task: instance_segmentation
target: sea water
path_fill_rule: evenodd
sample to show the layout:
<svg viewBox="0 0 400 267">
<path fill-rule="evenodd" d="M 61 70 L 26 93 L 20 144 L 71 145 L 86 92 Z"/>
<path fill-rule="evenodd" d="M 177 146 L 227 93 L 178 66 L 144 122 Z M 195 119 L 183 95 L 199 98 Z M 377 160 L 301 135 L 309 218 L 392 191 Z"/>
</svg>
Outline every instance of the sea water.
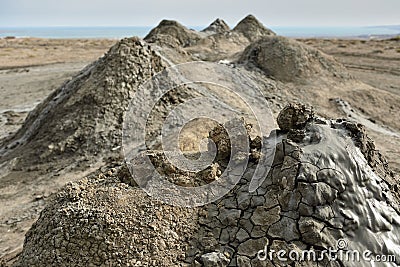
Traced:
<svg viewBox="0 0 400 267">
<path fill-rule="evenodd" d="M 125 27 L 0 27 L 0 37 L 12 36 L 19 37 L 59 38 L 108 38 L 117 39 L 134 36 L 143 37 L 150 31 L 152 27 L 123 26 Z M 280 35 L 288 37 L 366 37 L 373 36 L 396 35 L 400 35 L 400 26 L 381 26 L 359 27 L 292 27 L 272 26 L 271 29 Z M 199 31 L 200 30 L 206 27 L 198 26 L 188 27 Z"/>
</svg>

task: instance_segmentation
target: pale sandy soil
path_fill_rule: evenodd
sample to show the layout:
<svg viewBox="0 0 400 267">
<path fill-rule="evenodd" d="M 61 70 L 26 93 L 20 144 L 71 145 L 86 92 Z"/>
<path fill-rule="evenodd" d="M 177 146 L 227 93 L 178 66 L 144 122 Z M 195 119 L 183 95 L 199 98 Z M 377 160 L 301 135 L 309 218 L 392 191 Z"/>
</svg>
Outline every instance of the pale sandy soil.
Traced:
<svg viewBox="0 0 400 267">
<path fill-rule="evenodd" d="M 400 94 L 400 40 L 351 40 L 329 39 L 300 39 L 298 40 L 319 49 L 326 53 L 334 56 L 339 61 L 344 64 L 353 75 L 360 80 L 379 89 L 385 90 L 396 94 Z"/>
<path fill-rule="evenodd" d="M 26 115 L 31 110 L 42 100 L 63 83 L 88 64 L 104 54 L 117 40 L 99 40 L 95 39 L 85 40 L 64 40 L 54 39 L 50 40 L 44 39 L 28 38 L 26 39 L 0 39 L 0 138 L 4 137 L 18 129 Z"/>
<path fill-rule="evenodd" d="M 369 40 L 313 39 L 300 39 L 298 40 L 312 46 L 334 56 L 338 61 L 345 65 L 349 72 L 356 78 L 364 83 L 372 86 L 377 89 L 383 90 L 400 96 L 400 40 L 398 37 L 390 40 Z M 399 173 L 400 165 L 398 142 L 393 143 L 395 139 L 386 138 L 378 131 L 370 131 L 369 133 L 375 142 L 379 150 L 381 150 L 395 172 Z M 399 120 L 398 112 L 393 114 L 398 114 L 388 118 L 391 125 L 396 124 Z M 359 121 L 364 124 L 375 124 L 375 120 L 371 118 L 371 121 Z M 365 107 L 369 107 L 374 105 L 374 103 L 365 102 Z M 359 111 L 363 112 L 363 107 L 358 107 Z M 391 103 L 387 103 L 390 109 Z M 398 132 L 400 129 L 394 129 Z M 381 108 L 377 106 L 376 109 Z"/>
<path fill-rule="evenodd" d="M 5 69 L 18 68 L 51 64 L 58 63 L 85 62 L 89 62 L 100 56 L 118 40 L 98 39 L 51 39 L 29 38 L 17 38 L 15 39 L 0 39 L 0 69 Z"/>
<path fill-rule="evenodd" d="M 14 39 L 10 40 L 0 39 L 0 138 L 7 136 L 18 129 L 30 110 L 64 82 L 88 64 L 104 54 L 117 40 L 51 40 L 30 38 L 28 39 Z M 348 68 L 351 74 L 360 80 L 379 89 L 387 91 L 400 95 L 400 42 L 395 40 L 376 40 L 366 41 L 362 40 L 310 39 L 301 39 L 300 41 L 320 49 L 329 54 L 333 55 Z M 84 174 L 75 175 L 66 173 L 66 169 L 60 173 L 64 178 L 50 184 L 46 178 L 34 183 L 29 181 L 29 177 L 14 177 L 15 180 L 1 182 L 9 184 L 15 183 L 13 191 L 3 192 L 0 185 L 0 199 L 13 198 L 14 195 L 24 196 L 16 198 L 13 207 L 0 207 L 0 260 L 17 254 L 21 249 L 25 233 L 36 219 L 48 196 L 62 185 L 74 177 L 79 178 Z M 12 217 L 13 210 L 22 206 L 29 206 L 29 213 Z M 30 184 L 31 191 L 22 195 L 18 187 L 21 183 Z M 397 158 L 398 150 L 385 148 L 386 154 L 392 158 Z M 0 178 L 6 174 L 0 172 Z"/>
<path fill-rule="evenodd" d="M 52 40 L 30 38 L 28 39 L 14 39 L 8 40 L 0 39 L 0 139 L 14 132 L 20 127 L 28 113 L 54 90 L 61 85 L 88 64 L 100 57 L 114 44 L 116 40 Z M 81 177 L 85 173 L 73 174 L 65 173 L 53 183 L 51 177 L 46 182 L 30 183 L 29 178 L 24 175 L 15 176 L 11 182 L 2 180 L 2 184 L 14 184 L 10 187 L 0 186 L 0 201 L 14 199 L 13 205 L 3 206 L 0 211 L 0 267 L 2 259 L 7 261 L 21 251 L 25 233 L 36 219 L 45 202 L 46 198 L 64 184 L 76 177 Z M 21 192 L 21 183 L 28 184 L 31 189 L 26 192 Z M 23 215 L 14 212 L 21 207 L 27 208 Z M 1 178 L 7 173 L 0 173 Z M 7 169 L 2 167 L 2 172 Z"/>
</svg>

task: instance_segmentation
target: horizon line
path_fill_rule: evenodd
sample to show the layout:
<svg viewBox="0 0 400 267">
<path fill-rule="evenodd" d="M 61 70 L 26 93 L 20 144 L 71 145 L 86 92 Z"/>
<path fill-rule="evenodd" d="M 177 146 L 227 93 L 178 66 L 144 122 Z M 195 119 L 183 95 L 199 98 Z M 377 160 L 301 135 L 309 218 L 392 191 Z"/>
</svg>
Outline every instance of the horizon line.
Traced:
<svg viewBox="0 0 400 267">
<path fill-rule="evenodd" d="M 90 28 L 94 27 L 101 28 L 108 28 L 131 27 L 140 27 L 142 28 L 157 27 L 158 23 L 156 26 L 152 25 L 37 25 L 33 26 L 29 25 L 22 25 L 4 26 L 0 25 L 0 28 L 57 28 Z M 373 25 L 263 25 L 268 28 L 271 27 L 280 27 L 303 28 L 319 28 L 342 27 L 400 27 L 400 22 L 399 24 L 395 24 Z M 181 24 L 187 28 L 194 27 L 198 28 L 201 27 L 207 27 L 210 25 L 189 25 Z M 232 29 L 235 26 L 229 25 Z"/>
</svg>

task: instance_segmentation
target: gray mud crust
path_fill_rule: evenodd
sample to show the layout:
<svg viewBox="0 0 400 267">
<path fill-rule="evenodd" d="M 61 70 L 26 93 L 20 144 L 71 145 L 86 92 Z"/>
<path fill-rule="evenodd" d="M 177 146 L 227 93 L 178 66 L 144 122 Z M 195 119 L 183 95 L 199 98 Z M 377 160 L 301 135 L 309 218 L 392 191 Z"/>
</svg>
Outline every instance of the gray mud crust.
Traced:
<svg viewBox="0 0 400 267">
<path fill-rule="evenodd" d="M 291 104 L 280 113 L 281 118 L 291 116 L 294 122 L 302 121 L 307 117 L 306 122 L 280 131 L 272 168 L 255 192 L 249 192 L 249 186 L 259 159 L 252 156 L 245 173 L 237 185 L 219 200 L 199 208 L 189 208 L 173 207 L 154 200 L 133 184 L 126 166 L 120 165 L 96 173 L 77 182 L 66 185 L 53 199 L 27 234 L 23 251 L 15 266 L 70 266 L 74 265 L 119 266 L 365 266 L 365 262 L 351 262 L 344 260 L 330 261 L 326 258 L 320 262 L 310 261 L 293 261 L 281 262 L 276 257 L 261 259 L 259 251 L 295 251 L 300 252 L 311 249 L 317 252 L 330 248 L 336 248 L 340 239 L 346 240 L 346 249 L 361 251 L 369 250 L 373 255 L 380 254 L 393 255 L 400 259 L 398 247 L 400 234 L 398 205 L 391 195 L 390 186 L 383 178 L 392 174 L 382 161 L 382 157 L 375 155 L 374 159 L 366 157 L 371 152 L 363 146 L 367 137 L 359 126 L 344 120 L 327 120 L 314 116 L 310 108 L 297 104 Z M 213 176 L 218 180 L 218 172 L 209 172 L 207 177 Z M 217 148 L 224 150 L 226 142 L 219 142 Z M 378 266 L 391 266 L 395 263 L 382 264 Z M 220 131 L 215 128 L 213 136 Z"/>
</svg>

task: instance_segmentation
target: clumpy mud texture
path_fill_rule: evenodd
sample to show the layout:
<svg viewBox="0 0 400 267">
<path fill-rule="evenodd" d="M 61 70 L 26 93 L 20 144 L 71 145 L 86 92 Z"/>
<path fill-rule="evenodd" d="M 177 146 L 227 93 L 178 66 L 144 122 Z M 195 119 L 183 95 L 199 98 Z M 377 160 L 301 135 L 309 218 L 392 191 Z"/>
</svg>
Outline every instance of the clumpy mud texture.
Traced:
<svg viewBox="0 0 400 267">
<path fill-rule="evenodd" d="M 197 229 L 196 221 L 197 215 L 195 209 L 188 209 L 167 206 L 157 202 L 148 197 L 141 189 L 132 187 L 120 182 L 120 167 L 110 169 L 106 173 L 94 174 L 78 182 L 66 185 L 57 195 L 51 205 L 46 208 L 26 236 L 26 248 L 15 266 L 101 266 L 178 266 L 185 256 L 189 240 Z"/>
<path fill-rule="evenodd" d="M 287 131 L 291 130 L 302 129 L 310 121 L 314 118 L 314 112 L 312 108 L 298 103 L 292 103 L 285 107 L 283 111 L 278 114 L 277 122 L 281 130 Z"/>
<path fill-rule="evenodd" d="M 168 181 L 174 184 L 185 187 L 203 186 L 217 180 L 223 171 L 223 167 L 218 164 L 218 162 L 214 162 L 208 167 L 203 170 L 196 173 L 183 170 L 181 170 L 170 162 L 166 156 L 163 151 L 148 151 L 145 155 L 150 158 L 150 159 L 157 172 L 166 177 Z M 189 158 L 191 157 L 194 158 L 198 157 L 198 153 L 186 153 L 185 156 Z M 129 183 L 135 183 L 135 181 L 131 178 Z"/>
<path fill-rule="evenodd" d="M 245 173 L 237 185 L 220 200 L 200 208 L 184 208 L 172 207 L 153 200 L 138 188 L 123 183 L 127 176 L 126 168 L 118 167 L 106 170 L 64 187 L 45 209 L 26 237 L 24 249 L 15 266 L 26 266 L 83 264 L 127 266 L 277 266 L 365 266 L 365 262 L 330 262 L 326 259 L 321 262 L 280 262 L 277 258 L 261 260 L 256 257 L 260 250 L 304 250 L 312 248 L 317 251 L 336 247 L 336 243 L 341 237 L 347 240 L 349 249 L 361 251 L 368 249 L 374 254 L 393 254 L 400 260 L 399 240 L 400 232 L 400 217 L 397 205 L 392 196 L 387 183 L 369 165 L 363 153 L 357 146 L 350 128 L 354 125 L 346 121 L 332 121 L 316 118 L 307 121 L 301 128 L 305 133 L 303 139 L 295 142 L 283 133 L 279 135 L 272 169 L 255 192 L 249 193 L 249 184 L 257 164 L 257 160 L 251 160 Z M 300 121 L 308 114 L 308 107 L 292 104 L 283 110 L 280 117 L 292 116 L 293 121 Z M 213 135 L 219 131 L 218 126 Z"/>
<path fill-rule="evenodd" d="M 29 233 L 18 265 L 68 265 L 69 258 L 84 264 L 112 261 L 114 265 L 184 265 L 227 266 L 270 265 L 269 261 L 257 262 L 254 252 L 263 248 L 271 249 L 289 246 L 300 249 L 313 246 L 316 250 L 334 245 L 338 237 L 348 239 L 350 248 L 369 249 L 375 253 L 398 254 L 398 218 L 397 207 L 400 191 L 396 177 L 399 172 L 400 122 L 397 118 L 400 104 L 396 78 L 398 41 L 292 40 L 276 36 L 250 15 L 231 30 L 222 20 L 217 20 L 204 31 L 195 32 L 174 21 L 163 21 L 144 40 L 129 38 L 121 40 L 101 58 L 88 66 L 62 85 L 23 119 L 36 103 L 29 103 L 28 108 L 8 110 L 8 106 L 0 111 L 0 125 L 18 127 L 22 122 L 22 128 L 0 141 L 0 193 L 3 203 L 0 209 L 0 261 L 16 260 L 21 249 L 23 236 L 45 206 L 42 216 Z M 254 180 L 252 174 L 262 156 L 260 146 L 267 136 L 249 137 L 249 165 L 238 185 L 222 199 L 199 209 L 190 210 L 176 209 L 154 201 L 140 191 L 128 170 L 121 161 L 123 116 L 130 102 L 138 110 L 132 116 L 143 117 L 143 98 L 134 94 L 148 79 L 168 66 L 200 60 L 208 61 L 227 70 L 210 72 L 209 78 L 216 83 L 230 81 L 242 89 L 251 108 L 267 111 L 267 105 L 253 97 L 250 88 L 259 88 L 279 125 L 275 161 L 269 174 Z M 158 171 L 168 176 L 169 181 L 186 187 L 207 184 L 219 179 L 229 159 L 229 141 L 221 129 L 212 121 L 191 121 L 182 132 L 180 147 L 188 158 L 196 158 L 199 140 L 209 137 L 214 140 L 220 153 L 217 159 L 201 173 L 190 173 L 179 170 L 165 158 L 159 139 L 161 126 L 173 127 L 164 121 L 169 113 L 187 100 L 210 95 L 223 99 L 240 114 L 243 110 L 242 103 L 216 86 L 207 86 L 207 94 L 194 94 L 193 86 L 185 85 L 164 95 L 154 107 L 148 119 L 147 152 Z M 169 236 L 148 232 L 151 220 L 162 225 L 165 219 L 168 229 L 177 228 L 183 239 L 173 237 L 167 245 Z M 46 68 L 28 68 L 0 72 L 0 76 L 9 81 L 36 71 L 48 72 Z M 143 255 L 136 252 L 135 241 L 142 247 L 149 238 L 162 247 L 163 258 L 156 256 L 148 243 Z M 378 76 L 368 74 L 367 85 L 353 78 L 349 73 L 354 74 L 370 65 Z M 223 114 L 213 105 L 202 105 L 191 105 L 186 111 L 191 114 L 200 106 L 205 114 Z M 49 196 L 69 181 L 77 181 L 102 166 L 101 171 L 63 188 L 59 195 Z M 338 56 L 348 69 L 331 57 L 307 45 L 313 45 Z M 106 252 L 99 256 L 86 246 L 88 241 Z M 21 91 L 1 81 L 0 92 Z M 39 54 L 48 49 L 39 41 L 31 40 L 40 47 Z M 177 226 L 174 217 L 183 225 L 188 225 L 187 232 Z M 248 189 L 259 184 L 259 188 L 251 194 Z M 133 206 L 125 205 L 124 198 L 132 200 Z M 118 250 L 119 244 L 123 247 L 132 246 L 129 250 Z M 107 172 L 116 161 L 115 171 Z M 148 211 L 149 216 L 141 214 L 140 210 Z M 102 238 L 93 240 L 91 233 Z M 25 40 L 14 44 L 25 46 Z M 157 210 L 162 211 L 162 219 L 157 214 Z M 388 165 L 382 154 L 389 157 Z M 347 262 L 340 266 L 354 266 Z M 294 101 L 301 104 L 285 105 Z M 171 247 L 171 256 L 166 256 Z M 254 126 L 258 122 L 249 120 Z M 281 265 L 274 259 L 275 266 Z"/>
<path fill-rule="evenodd" d="M 209 237 L 205 243 L 199 242 L 197 254 L 200 263 L 207 254 L 219 255 L 219 262 L 224 262 L 225 258 L 230 259 L 230 266 L 305 266 L 298 262 L 281 262 L 277 259 L 261 261 L 256 257 L 258 252 L 267 247 L 266 251 L 293 250 L 299 251 L 312 248 L 316 250 L 335 248 L 339 239 L 344 238 L 348 241 L 349 249 L 361 251 L 370 250 L 375 254 L 385 253 L 400 256 L 398 246 L 400 229 L 399 221 L 400 216 L 397 204 L 393 201 L 388 184 L 372 170 L 364 156 L 351 139 L 352 133 L 346 129 L 351 124 L 347 122 L 323 121 L 311 121 L 304 125 L 305 136 L 302 141 L 295 143 L 284 136 L 278 144 L 273 168 L 259 189 L 254 193 L 249 193 L 249 184 L 254 167 L 250 164 L 249 169 L 235 189 L 219 201 L 206 207 L 207 213 L 201 217 L 199 222 L 203 227 L 200 234 Z M 366 262 L 330 262 L 326 259 L 322 262 L 305 262 L 306 266 L 365 266 Z M 290 105 L 279 116 L 290 116 Z M 213 247 L 206 247 L 211 237 Z M 299 110 L 307 110 L 305 106 Z M 299 117 L 307 115 L 299 113 Z"/>
<path fill-rule="evenodd" d="M 345 129 L 349 131 L 349 135 L 352 137 L 355 144 L 360 150 L 362 154 L 363 154 L 369 165 L 372 168 L 383 177 L 389 179 L 395 175 L 390 169 L 387 162 L 386 158 L 377 150 L 375 144 L 372 139 L 368 137 L 364 126 L 360 124 L 351 123 L 344 121 L 338 120 L 342 124 Z"/>
</svg>

